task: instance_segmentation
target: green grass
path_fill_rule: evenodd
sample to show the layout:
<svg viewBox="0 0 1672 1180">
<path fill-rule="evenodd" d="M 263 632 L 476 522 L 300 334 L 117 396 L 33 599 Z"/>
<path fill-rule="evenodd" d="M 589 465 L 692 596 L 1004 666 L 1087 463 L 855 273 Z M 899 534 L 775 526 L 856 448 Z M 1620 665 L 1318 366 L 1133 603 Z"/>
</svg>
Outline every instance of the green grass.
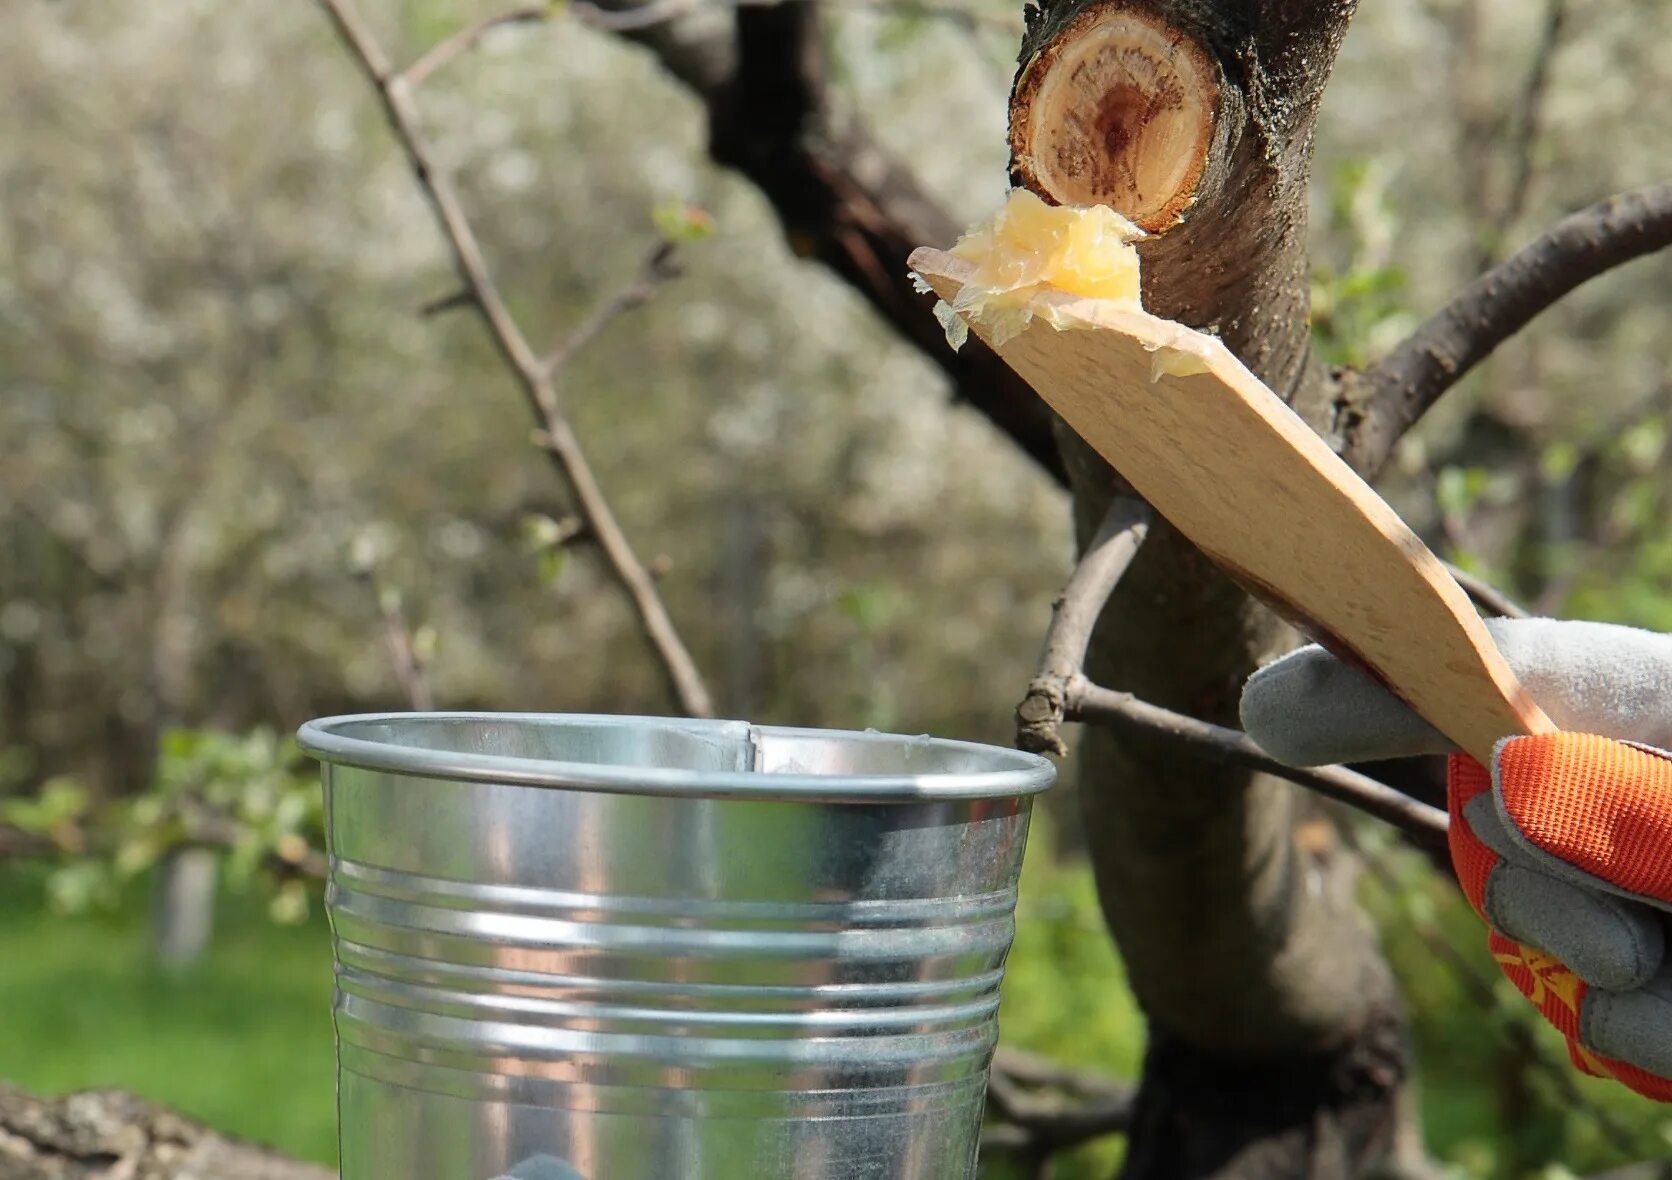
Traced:
<svg viewBox="0 0 1672 1180">
<path fill-rule="evenodd" d="M 319 914 L 299 927 L 279 927 L 269 922 L 258 897 L 225 898 L 212 950 L 198 968 L 176 977 L 153 968 L 147 954 L 143 887 L 135 889 L 132 903 L 115 913 L 66 918 L 46 911 L 39 876 L 0 871 L 0 1076 L 42 1094 L 96 1087 L 120 1087 L 198 1118 L 224 1132 L 271 1145 L 297 1156 L 329 1163 L 335 1160 L 334 1057 L 330 1020 L 331 965 L 328 929 Z"/>
</svg>

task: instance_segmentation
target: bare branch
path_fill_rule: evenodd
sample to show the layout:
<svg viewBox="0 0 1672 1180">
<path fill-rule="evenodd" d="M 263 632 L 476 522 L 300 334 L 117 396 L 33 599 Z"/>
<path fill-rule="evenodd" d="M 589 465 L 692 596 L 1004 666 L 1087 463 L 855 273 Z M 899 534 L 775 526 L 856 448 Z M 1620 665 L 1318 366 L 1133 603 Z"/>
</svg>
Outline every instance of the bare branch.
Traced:
<svg viewBox="0 0 1672 1180">
<path fill-rule="evenodd" d="M 474 301 L 472 294 L 465 290 L 457 290 L 427 301 L 419 307 L 419 315 L 426 317 L 437 315 L 460 308 L 471 306 Z"/>
<path fill-rule="evenodd" d="M 649 50 L 702 101 L 709 119 L 709 153 L 716 163 L 736 170 L 755 185 L 776 211 L 787 239 L 808 259 L 819 262 L 861 294 L 881 316 L 949 378 L 956 393 L 1060 483 L 1067 480 L 1050 409 L 992 350 L 976 341 L 954 353 L 924 299 L 913 287 L 906 262 L 912 250 L 925 243 L 952 243 L 962 227 L 917 181 L 911 170 L 835 108 L 825 76 L 822 21 L 814 4 L 792 2 L 738 8 L 733 22 L 687 22 L 626 35 Z M 620 0 L 598 0 L 613 8 Z"/>
<path fill-rule="evenodd" d="M 1512 153 L 1515 167 L 1498 219 L 1498 229 L 1507 231 L 1519 218 L 1524 210 L 1533 174 L 1535 149 L 1541 126 L 1551 67 L 1564 30 L 1568 0 L 1547 0 L 1545 18 L 1537 48 L 1527 76 L 1518 110 L 1519 116 Z"/>
<path fill-rule="evenodd" d="M 426 713 L 434 709 L 434 699 L 427 675 L 426 661 L 419 652 L 406 617 L 400 594 L 391 587 L 376 588 L 380 614 L 384 624 L 385 641 L 393 667 L 412 709 Z"/>
<path fill-rule="evenodd" d="M 681 708 L 692 716 L 712 716 L 712 701 L 702 677 L 672 621 L 651 577 L 628 542 L 559 404 L 551 373 L 532 348 L 511 314 L 492 277 L 478 241 L 453 186 L 435 162 L 421 132 L 410 86 L 390 71 L 388 59 L 355 12 L 351 0 L 317 0 L 378 95 L 386 117 L 443 232 L 460 278 L 488 327 L 493 342 L 520 385 L 539 424 L 540 443 L 554 461 L 574 497 L 577 511 L 604 553 L 610 569 L 632 600 L 641 627 L 659 658 Z"/>
<path fill-rule="evenodd" d="M 422 55 L 402 72 L 401 77 L 412 90 L 418 89 L 428 77 L 450 63 L 453 59 L 475 47 L 488 33 L 498 28 L 520 24 L 542 22 L 550 18 L 556 6 L 548 3 L 524 5 L 484 19 L 466 27 L 439 42 Z"/>
<path fill-rule="evenodd" d="M 551 2 L 521 5 L 466 26 L 435 45 L 402 71 L 400 76 L 413 91 L 459 56 L 475 48 L 487 34 L 499 28 L 545 22 L 562 11 L 591 28 L 616 33 L 636 32 L 671 22 L 707 7 L 716 9 L 773 5 L 794 0 L 658 0 L 616 8 L 593 3 L 589 0 L 573 0 L 567 5 Z M 1013 17 L 931 0 L 805 0 L 831 7 L 884 10 L 947 20 L 972 31 L 985 27 L 1010 32 L 1021 31 L 1021 21 Z"/>
<path fill-rule="evenodd" d="M 1160 708 L 1126 693 L 1097 686 L 1080 676 L 1069 684 L 1064 707 L 1067 719 L 1101 724 L 1178 741 L 1198 758 L 1268 773 L 1382 819 L 1426 845 L 1443 842 L 1450 820 L 1444 811 L 1411 798 L 1377 780 L 1342 767 L 1294 768 L 1275 761 L 1243 733 Z"/>
<path fill-rule="evenodd" d="M 1082 670 L 1095 625 L 1113 591 L 1147 535 L 1153 513 L 1147 504 L 1133 496 L 1116 496 L 1055 605 L 1035 678 L 1017 709 L 1017 746 L 1028 751 L 1062 754 L 1066 752 L 1060 734 L 1065 686 Z"/>
<path fill-rule="evenodd" d="M 575 353 L 594 338 L 618 317 L 631 311 L 650 299 L 662 283 L 678 276 L 679 270 L 675 262 L 675 246 L 664 239 L 650 249 L 632 280 L 599 304 L 570 334 L 565 340 L 542 360 L 542 370 L 549 379 L 554 379 Z"/>
<path fill-rule="evenodd" d="M 1447 561 L 1445 567 L 1452 577 L 1477 606 L 1497 616 L 1516 618 L 1525 618 L 1530 613 L 1501 590 L 1482 579 Z"/>
<path fill-rule="evenodd" d="M 1350 432 L 1344 453 L 1361 469 L 1374 470 L 1396 442 L 1441 395 L 1496 348 L 1554 302 L 1587 281 L 1619 265 L 1672 244 L 1672 182 L 1610 197 L 1560 221 L 1543 235 L 1471 283 L 1381 361 L 1348 382 L 1361 388 L 1352 397 L 1361 405 L 1363 418 Z"/>
<path fill-rule="evenodd" d="M 1033 1052 L 1002 1046 L 994 1053 L 991 1071 L 1023 1086 L 1054 1089 L 1078 1096 L 1108 1098 L 1120 1095 L 1131 1096 L 1132 1088 L 1129 1082 L 1103 1073 L 1075 1068 Z"/>
<path fill-rule="evenodd" d="M 1268 772 L 1377 816 L 1428 843 L 1444 833 L 1449 822 L 1445 812 L 1407 796 L 1385 784 L 1345 768 L 1297 769 L 1275 762 L 1242 733 L 1160 708 L 1126 693 L 1096 686 L 1082 672 L 1094 628 L 1107 602 L 1146 537 L 1154 512 L 1137 497 L 1121 496 L 1114 499 L 1055 606 L 1037 674 L 1018 708 L 1017 746 L 1037 752 L 1065 753 L 1059 728 L 1066 720 L 1102 723 L 1162 736 L 1182 743 L 1194 754 L 1212 761 Z M 1512 608 L 1514 604 L 1465 573 L 1454 571 Z"/>
<path fill-rule="evenodd" d="M 1041 1176 L 1048 1174 L 1048 1159 L 1053 1153 L 1130 1128 L 1135 1100 L 1135 1088 L 1129 1083 L 1102 1075 L 1075 1070 L 1033 1054 L 1007 1049 L 996 1052 L 989 1077 L 988 1110 L 998 1120 L 983 1131 L 983 1149 L 1016 1155 L 1033 1163 Z M 1040 1090 L 1056 1090 L 1068 1095 L 1068 1099 L 1043 1097 Z"/>
</svg>

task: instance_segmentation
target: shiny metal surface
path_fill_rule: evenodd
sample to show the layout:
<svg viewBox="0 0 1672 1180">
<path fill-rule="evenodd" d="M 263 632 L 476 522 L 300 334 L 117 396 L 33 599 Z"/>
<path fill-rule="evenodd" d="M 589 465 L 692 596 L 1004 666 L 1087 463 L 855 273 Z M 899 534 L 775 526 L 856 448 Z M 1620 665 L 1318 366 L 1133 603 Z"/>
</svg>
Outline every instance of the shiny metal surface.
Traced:
<svg viewBox="0 0 1672 1180">
<path fill-rule="evenodd" d="M 323 760 L 332 870 L 327 900 L 336 944 L 341 1160 L 343 1180 L 788 1180 L 967 1180 L 973 1173 L 983 1092 L 1032 796 L 1054 778 L 1049 762 L 1015 751 L 921 738 L 642 718 L 397 713 L 316 721 L 302 728 L 301 744 Z"/>
</svg>

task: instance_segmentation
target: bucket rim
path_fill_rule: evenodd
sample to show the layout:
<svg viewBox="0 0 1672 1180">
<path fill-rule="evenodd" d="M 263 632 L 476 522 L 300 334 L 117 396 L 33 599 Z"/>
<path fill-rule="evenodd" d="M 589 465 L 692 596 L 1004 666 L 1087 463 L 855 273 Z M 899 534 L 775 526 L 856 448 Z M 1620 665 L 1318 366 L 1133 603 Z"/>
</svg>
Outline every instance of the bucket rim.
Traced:
<svg viewBox="0 0 1672 1180">
<path fill-rule="evenodd" d="M 295 735 L 302 750 L 322 763 L 429 779 L 551 788 L 623 795 L 814 802 L 874 803 L 1015 798 L 1039 794 L 1054 784 L 1057 769 L 1047 758 L 1024 751 L 957 739 L 862 730 L 757 725 L 739 721 L 604 714 L 485 711 L 394 711 L 321 717 L 304 723 Z M 643 725 L 701 737 L 755 740 L 759 737 L 834 739 L 860 743 L 924 745 L 951 752 L 977 752 L 995 762 L 995 769 L 953 772 L 828 774 L 745 770 L 706 770 L 593 763 L 412 746 L 346 732 L 355 728 L 401 723 L 452 722 Z"/>
</svg>

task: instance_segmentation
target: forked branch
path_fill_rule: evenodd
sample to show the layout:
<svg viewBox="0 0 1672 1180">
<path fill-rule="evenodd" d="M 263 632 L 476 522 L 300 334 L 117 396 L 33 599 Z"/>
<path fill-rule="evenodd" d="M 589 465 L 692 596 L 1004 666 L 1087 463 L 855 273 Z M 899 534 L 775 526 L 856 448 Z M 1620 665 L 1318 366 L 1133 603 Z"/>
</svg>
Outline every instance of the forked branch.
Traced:
<svg viewBox="0 0 1672 1180">
<path fill-rule="evenodd" d="M 479 242 L 453 185 L 438 165 L 421 130 L 410 80 L 392 70 L 389 60 L 349 0 L 318 0 L 343 42 L 376 91 L 386 117 L 444 234 L 460 279 L 487 326 L 495 346 L 515 376 L 538 423 L 537 441 L 553 460 L 574 497 L 576 510 L 597 542 L 613 574 L 630 597 L 641 626 L 660 661 L 681 709 L 692 716 L 709 716 L 714 711 L 708 689 L 662 601 L 654 581 L 625 536 L 561 407 L 557 396 L 556 369 L 567 352 L 544 360 L 530 345 L 495 284 Z M 454 38 L 461 43 L 438 61 L 431 54 L 427 74 L 475 42 L 463 33 Z M 635 304 L 616 304 L 615 314 Z"/>
<path fill-rule="evenodd" d="M 1154 514 L 1147 504 L 1134 496 L 1119 496 L 1112 503 L 1053 608 L 1053 619 L 1046 635 L 1038 671 L 1017 711 L 1017 746 L 1028 751 L 1061 754 L 1067 752 L 1059 731 L 1064 718 L 1064 698 L 1067 685 L 1083 668 L 1095 625 L 1107 602 L 1146 537 Z"/>
<path fill-rule="evenodd" d="M 1562 220 L 1531 243 L 1475 280 L 1382 360 L 1349 381 L 1363 417 L 1350 431 L 1343 454 L 1361 470 L 1375 470 L 1400 437 L 1451 387 L 1498 346 L 1566 294 L 1591 279 L 1626 262 L 1672 245 L 1672 182 L 1612 196 Z"/>
<path fill-rule="evenodd" d="M 1018 709 L 1017 745 L 1036 752 L 1065 753 L 1059 727 L 1066 721 L 1088 722 L 1166 738 L 1187 746 L 1193 755 L 1210 761 L 1268 773 L 1383 819 L 1426 845 L 1442 842 L 1449 823 L 1446 813 L 1363 774 L 1340 767 L 1298 769 L 1276 762 L 1243 733 L 1155 706 L 1130 694 L 1095 685 L 1083 674 L 1084 663 L 1097 620 L 1147 534 L 1154 513 L 1136 497 L 1122 496 L 1113 501 L 1056 604 L 1038 671 Z M 1478 583 L 1473 591 L 1511 606 L 1490 588 Z"/>
</svg>

